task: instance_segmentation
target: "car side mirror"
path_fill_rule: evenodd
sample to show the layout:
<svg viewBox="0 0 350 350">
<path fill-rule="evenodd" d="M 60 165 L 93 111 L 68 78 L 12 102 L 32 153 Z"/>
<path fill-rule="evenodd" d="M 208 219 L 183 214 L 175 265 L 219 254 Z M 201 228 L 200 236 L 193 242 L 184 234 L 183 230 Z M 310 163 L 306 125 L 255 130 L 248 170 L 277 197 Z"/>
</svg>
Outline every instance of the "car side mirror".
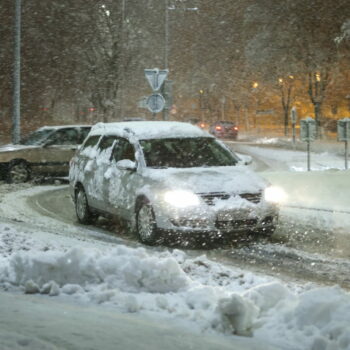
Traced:
<svg viewBox="0 0 350 350">
<path fill-rule="evenodd" d="M 116 163 L 117 168 L 121 170 L 135 171 L 136 169 L 136 163 L 128 159 L 124 159 L 119 161 Z"/>
<path fill-rule="evenodd" d="M 236 153 L 236 155 L 239 159 L 238 164 L 243 165 L 248 165 L 252 164 L 253 161 L 251 156 L 247 155 L 239 154 Z"/>
</svg>

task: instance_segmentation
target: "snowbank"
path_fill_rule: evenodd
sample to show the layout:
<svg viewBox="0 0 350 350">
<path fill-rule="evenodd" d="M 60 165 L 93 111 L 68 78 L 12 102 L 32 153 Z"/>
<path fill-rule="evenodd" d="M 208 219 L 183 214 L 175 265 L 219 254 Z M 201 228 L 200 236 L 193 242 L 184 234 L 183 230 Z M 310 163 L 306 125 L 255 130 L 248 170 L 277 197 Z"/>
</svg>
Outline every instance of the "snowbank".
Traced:
<svg viewBox="0 0 350 350">
<path fill-rule="evenodd" d="M 306 290 L 288 287 L 277 281 L 266 277 L 261 277 L 233 268 L 229 268 L 209 260 L 204 256 L 192 258 L 182 251 L 165 252 L 120 246 L 106 250 L 76 247 L 66 250 L 58 249 L 21 251 L 2 257 L 0 267 L 0 285 L 7 290 L 21 290 L 25 293 L 33 293 L 49 295 L 95 305 L 106 305 L 121 312 L 156 316 L 165 319 L 169 318 L 177 320 L 198 332 L 233 334 L 251 336 L 256 340 L 269 340 L 280 349 L 350 349 L 350 295 L 337 287 Z"/>
</svg>

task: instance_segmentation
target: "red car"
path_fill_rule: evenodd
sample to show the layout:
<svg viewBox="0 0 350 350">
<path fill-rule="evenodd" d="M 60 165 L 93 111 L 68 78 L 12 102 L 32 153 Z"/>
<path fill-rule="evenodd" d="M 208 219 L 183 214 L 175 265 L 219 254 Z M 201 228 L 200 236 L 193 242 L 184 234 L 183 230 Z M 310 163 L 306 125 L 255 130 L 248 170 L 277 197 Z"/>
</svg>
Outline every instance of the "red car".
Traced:
<svg viewBox="0 0 350 350">
<path fill-rule="evenodd" d="M 218 121 L 210 126 L 209 132 L 216 137 L 221 138 L 230 138 L 236 140 L 238 137 L 238 128 L 233 122 L 225 121 Z"/>
</svg>

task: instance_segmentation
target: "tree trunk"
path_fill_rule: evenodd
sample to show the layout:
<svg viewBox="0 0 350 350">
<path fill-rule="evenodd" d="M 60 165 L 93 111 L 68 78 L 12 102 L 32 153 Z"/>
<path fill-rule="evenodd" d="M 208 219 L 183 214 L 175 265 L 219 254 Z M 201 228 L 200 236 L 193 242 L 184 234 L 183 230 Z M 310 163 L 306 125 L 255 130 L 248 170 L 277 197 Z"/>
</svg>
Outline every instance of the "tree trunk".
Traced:
<svg viewBox="0 0 350 350">
<path fill-rule="evenodd" d="M 289 111 L 289 107 L 288 109 L 284 109 L 284 135 L 287 136 L 288 136 L 288 123 Z"/>
<path fill-rule="evenodd" d="M 308 73 L 309 86 L 308 91 L 311 101 L 314 106 L 314 110 L 316 126 L 316 137 L 317 139 L 321 138 L 322 107 L 323 101 L 325 97 L 325 93 L 329 80 L 329 72 L 327 68 L 325 70 L 318 72 Z"/>
<path fill-rule="evenodd" d="M 318 139 L 322 138 L 321 128 L 322 122 L 322 103 L 320 102 L 315 102 L 314 104 L 314 108 L 316 127 L 316 138 Z"/>
</svg>

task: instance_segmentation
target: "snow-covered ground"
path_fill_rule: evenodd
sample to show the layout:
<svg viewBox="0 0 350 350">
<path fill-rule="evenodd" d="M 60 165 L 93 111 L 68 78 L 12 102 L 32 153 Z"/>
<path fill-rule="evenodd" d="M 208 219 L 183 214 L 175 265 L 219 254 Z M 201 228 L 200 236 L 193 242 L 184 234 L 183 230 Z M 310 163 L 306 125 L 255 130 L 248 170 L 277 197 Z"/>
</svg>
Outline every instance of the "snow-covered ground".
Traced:
<svg viewBox="0 0 350 350">
<path fill-rule="evenodd" d="M 245 269 L 229 266 L 200 255 L 193 256 L 190 251 L 143 247 L 138 244 L 129 244 L 120 237 L 99 238 L 104 235 L 96 230 L 60 222 L 55 218 L 42 216 L 30 208 L 24 198 L 45 191 L 55 191 L 54 187 L 25 188 L 12 196 L 10 187 L 3 185 L 0 189 L 2 196 L 0 210 L 0 281 L 0 348 L 5 349 L 82 349 L 91 348 L 116 349 L 178 348 L 185 349 L 252 349 L 321 350 L 350 349 L 350 294 L 337 286 L 322 287 L 314 284 L 297 284 L 254 273 Z M 350 191 L 347 187 L 350 172 L 328 169 L 342 169 L 341 156 L 337 154 L 313 154 L 311 158 L 318 161 L 317 169 L 327 170 L 308 173 L 301 170 L 306 168 L 305 154 L 301 152 L 246 146 L 240 146 L 240 150 L 260 159 L 277 170 L 261 173 L 271 181 L 285 188 L 288 198 L 281 215 L 289 215 L 296 220 L 312 220 L 320 225 L 326 222 L 330 230 L 336 222 L 324 219 L 326 213 L 343 215 L 342 229 L 350 234 L 346 210 L 349 206 Z M 10 195 L 13 201 L 10 206 L 6 201 Z"/>
<path fill-rule="evenodd" d="M 200 334 L 217 336 L 223 334 L 223 347 L 229 339 L 234 345 L 236 337 L 231 334 L 250 336 L 255 348 L 267 349 L 269 344 L 279 349 L 328 349 L 348 349 L 350 345 L 350 295 L 339 287 L 317 288 L 313 285 L 299 286 L 285 283 L 269 277 L 260 276 L 237 268 L 227 267 L 209 260 L 204 256 L 192 258 L 179 249 L 174 251 L 127 247 L 123 245 L 109 246 L 97 242 L 92 246 L 82 246 L 79 241 L 41 231 L 17 229 L 15 223 L 0 224 L 1 242 L 0 280 L 3 290 L 14 293 L 41 294 L 44 300 L 29 299 L 27 307 L 31 307 L 34 320 L 42 301 L 49 308 L 72 308 L 72 303 L 84 308 L 100 305 L 102 314 L 107 309 L 116 313 L 140 314 L 143 318 L 174 324 L 180 335 L 185 329 L 193 332 L 195 339 Z M 10 336 L 18 340 L 29 338 L 21 330 L 9 329 L 3 323 L 0 344 L 5 346 Z M 53 339 L 46 339 L 45 335 L 32 329 L 35 341 L 45 341 L 50 343 Z M 73 348 L 76 337 L 72 336 L 65 341 Z M 8 307 L 7 303 L 1 302 L 0 310 Z M 9 299 L 6 293 L 1 293 L 0 298 Z M 59 299 L 52 306 L 49 300 Z M 41 236 L 46 235 L 46 241 L 42 241 Z M 22 314 L 17 305 L 17 315 Z M 7 321 L 11 320 L 11 316 L 6 314 Z M 20 297 L 21 304 L 26 300 Z"/>
</svg>

